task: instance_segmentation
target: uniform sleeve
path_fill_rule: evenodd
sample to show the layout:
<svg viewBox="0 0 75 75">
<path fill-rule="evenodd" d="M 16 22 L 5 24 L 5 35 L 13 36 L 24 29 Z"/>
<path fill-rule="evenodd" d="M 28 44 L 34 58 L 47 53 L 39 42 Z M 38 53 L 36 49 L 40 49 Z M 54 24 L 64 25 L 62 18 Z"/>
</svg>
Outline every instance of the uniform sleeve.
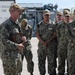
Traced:
<svg viewBox="0 0 75 75">
<path fill-rule="evenodd" d="M 4 25 L 2 32 L 2 42 L 3 44 L 6 48 L 12 50 L 10 49 L 15 50 L 17 49 L 17 46 L 18 44 L 9 40 L 9 36 L 10 34 L 7 30 L 5 26 Z"/>
<path fill-rule="evenodd" d="M 70 26 L 70 22 L 67 26 L 67 30 L 66 34 L 68 41 L 71 40 L 72 40 L 71 33 Z"/>
<path fill-rule="evenodd" d="M 40 24 L 36 25 L 36 33 L 39 32 L 39 25 Z"/>
<path fill-rule="evenodd" d="M 31 40 L 32 37 L 32 27 L 30 27 L 29 30 L 29 36 Z"/>
</svg>

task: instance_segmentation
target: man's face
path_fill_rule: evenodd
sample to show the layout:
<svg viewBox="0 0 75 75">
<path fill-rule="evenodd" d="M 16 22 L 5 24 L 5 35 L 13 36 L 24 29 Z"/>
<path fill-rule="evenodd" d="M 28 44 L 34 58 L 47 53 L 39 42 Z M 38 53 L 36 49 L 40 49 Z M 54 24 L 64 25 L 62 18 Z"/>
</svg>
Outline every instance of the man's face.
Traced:
<svg viewBox="0 0 75 75">
<path fill-rule="evenodd" d="M 62 15 L 57 14 L 56 18 L 58 22 L 59 21 L 62 20 Z"/>
<path fill-rule="evenodd" d="M 22 13 L 22 11 L 20 10 L 14 10 L 13 13 L 14 17 L 18 19 Z"/>
<path fill-rule="evenodd" d="M 50 15 L 48 14 L 46 14 L 43 16 L 45 21 L 49 21 L 50 17 Z"/>
<path fill-rule="evenodd" d="M 66 21 L 68 23 L 70 19 L 70 16 L 64 16 L 64 21 Z"/>
</svg>

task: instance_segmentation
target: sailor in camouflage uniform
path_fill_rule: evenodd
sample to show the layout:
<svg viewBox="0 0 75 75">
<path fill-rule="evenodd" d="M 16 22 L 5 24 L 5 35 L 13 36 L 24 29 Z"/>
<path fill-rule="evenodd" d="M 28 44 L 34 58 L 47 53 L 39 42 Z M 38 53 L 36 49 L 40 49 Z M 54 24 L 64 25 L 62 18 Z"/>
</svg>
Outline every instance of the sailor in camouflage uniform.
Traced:
<svg viewBox="0 0 75 75">
<path fill-rule="evenodd" d="M 55 23 L 57 23 L 61 21 L 62 21 L 62 17 L 63 13 L 59 11 L 58 11 L 56 16 L 56 20 Z"/>
<path fill-rule="evenodd" d="M 63 13 L 59 11 L 58 11 L 56 16 L 55 27 L 57 32 L 58 22 L 59 24 L 62 20 Z M 57 39 L 57 47 L 58 45 L 58 37 Z"/>
<path fill-rule="evenodd" d="M 22 65 L 21 54 L 24 47 L 25 46 L 21 43 L 22 39 L 21 41 L 21 36 L 16 34 L 22 33 L 21 32 L 20 27 L 17 21 L 17 20 L 20 16 L 24 10 L 24 9 L 20 7 L 20 6 L 16 4 L 12 4 L 9 9 L 10 15 L 11 15 L 9 19 L 8 19 L 2 23 L 3 27 L 2 34 L 2 42 L 5 48 L 4 49 L 2 55 L 1 59 L 2 58 L 4 73 L 6 75 L 21 75 L 22 67 Z M 24 40 L 25 40 L 23 36 L 22 38 Z M 16 41 L 14 41 L 15 38 Z"/>
<path fill-rule="evenodd" d="M 55 27 L 57 30 L 58 24 L 58 23 L 62 21 L 62 14 L 63 16 L 62 12 L 58 11 L 56 15 Z M 56 42 L 56 68 L 57 66 L 57 52 L 58 48 L 57 50 L 58 45 L 58 41 L 57 37 L 55 38 Z"/>
<path fill-rule="evenodd" d="M 74 20 L 69 24 L 68 31 L 68 41 L 69 39 L 68 48 L 68 59 L 69 71 L 69 75 L 75 75 L 75 9 L 74 11 Z"/>
<path fill-rule="evenodd" d="M 48 71 L 49 75 L 56 75 L 56 59 L 55 55 L 56 57 L 55 53 L 56 47 L 56 43 L 54 39 L 56 36 L 55 27 L 52 21 L 48 19 L 50 19 L 50 11 L 46 9 L 46 10 L 43 11 L 43 18 L 44 18 L 37 26 L 37 28 L 36 35 L 39 41 L 38 46 L 38 65 L 40 73 L 40 75 L 45 75 L 46 71 L 45 65 L 46 59 L 47 56 L 48 66 Z"/>
<path fill-rule="evenodd" d="M 33 56 L 31 50 L 31 46 L 32 48 L 31 44 L 30 39 L 31 41 L 32 33 L 32 28 L 28 23 L 27 19 L 23 19 L 21 22 L 21 29 L 24 37 L 25 36 L 26 36 L 27 42 L 23 51 L 22 60 L 24 59 L 24 55 L 25 56 L 27 63 L 27 67 L 29 73 L 30 71 L 30 75 L 33 75 L 34 64 L 32 60 Z"/>
<path fill-rule="evenodd" d="M 2 43 L 2 35 L 3 25 L 0 25 L 0 59 L 3 51 L 3 49 L 4 47 Z"/>
<path fill-rule="evenodd" d="M 60 75 L 64 75 L 65 71 L 65 61 L 67 57 L 67 47 L 68 43 L 67 36 L 67 26 L 69 22 L 69 17 L 70 15 L 68 10 L 64 10 L 63 13 L 63 17 L 64 15 L 63 20 L 63 21 L 58 22 L 58 23 L 57 27 L 58 25 L 56 32 L 57 30 L 57 34 L 58 44 L 58 48 L 57 52 L 58 60 L 58 74 Z"/>
</svg>

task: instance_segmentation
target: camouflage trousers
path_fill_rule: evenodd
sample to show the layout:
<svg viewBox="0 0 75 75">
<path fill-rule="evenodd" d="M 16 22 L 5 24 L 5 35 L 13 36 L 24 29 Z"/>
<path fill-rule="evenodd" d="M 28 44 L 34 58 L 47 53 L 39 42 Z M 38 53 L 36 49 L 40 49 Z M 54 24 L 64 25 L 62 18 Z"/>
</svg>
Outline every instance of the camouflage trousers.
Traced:
<svg viewBox="0 0 75 75">
<path fill-rule="evenodd" d="M 2 57 L 1 57 L 3 64 L 4 74 L 7 75 L 20 75 L 22 71 L 22 63 L 21 54 L 17 53 L 19 52 L 13 51 L 6 51 L 6 50 L 2 53 Z"/>
<path fill-rule="evenodd" d="M 31 46 L 30 48 L 31 44 L 30 46 L 26 46 L 24 50 L 23 51 L 22 60 L 23 62 L 24 56 L 25 56 L 27 63 L 27 68 L 28 72 L 32 73 L 34 70 L 34 62 L 32 60 L 33 56 L 31 50 Z"/>
<path fill-rule="evenodd" d="M 75 75 L 75 44 L 71 42 L 71 43 L 68 44 L 68 58 L 69 70 L 69 75 Z"/>
<path fill-rule="evenodd" d="M 65 72 L 65 61 L 67 61 L 67 45 L 63 44 L 60 44 L 59 42 L 57 54 L 58 58 L 58 73 L 60 74 L 64 74 Z M 68 62 L 67 64 L 67 72 L 68 70 Z"/>
<path fill-rule="evenodd" d="M 40 75 L 45 75 L 46 71 L 45 65 L 46 59 L 47 56 L 48 66 L 48 73 L 51 74 L 56 74 L 56 69 L 55 71 L 56 67 L 56 58 L 55 51 L 55 47 L 51 44 L 47 47 L 42 45 L 42 44 L 39 43 L 38 52 L 37 50 L 38 54 L 38 66 L 40 73 Z"/>
</svg>

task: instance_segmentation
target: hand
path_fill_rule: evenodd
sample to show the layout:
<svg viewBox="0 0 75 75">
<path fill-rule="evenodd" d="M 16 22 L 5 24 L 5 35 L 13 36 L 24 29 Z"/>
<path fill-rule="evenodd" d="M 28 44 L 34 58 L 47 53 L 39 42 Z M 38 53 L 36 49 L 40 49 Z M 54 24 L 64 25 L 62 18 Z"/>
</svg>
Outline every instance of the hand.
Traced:
<svg viewBox="0 0 75 75">
<path fill-rule="evenodd" d="M 22 36 L 22 41 L 25 42 L 27 41 L 25 36 Z"/>
<path fill-rule="evenodd" d="M 24 46 L 22 43 L 20 45 L 19 43 L 17 47 L 19 51 L 23 52 Z"/>
<path fill-rule="evenodd" d="M 43 42 L 43 45 L 46 46 L 48 45 L 48 42 Z"/>
</svg>

